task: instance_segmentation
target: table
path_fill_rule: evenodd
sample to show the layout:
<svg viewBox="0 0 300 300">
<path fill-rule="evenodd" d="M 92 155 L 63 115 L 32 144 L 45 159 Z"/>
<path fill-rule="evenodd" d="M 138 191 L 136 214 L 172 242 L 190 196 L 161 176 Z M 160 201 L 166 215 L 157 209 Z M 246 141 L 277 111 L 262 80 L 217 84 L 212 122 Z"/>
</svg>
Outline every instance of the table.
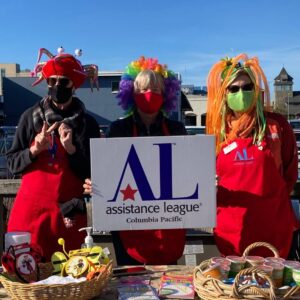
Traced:
<svg viewBox="0 0 300 300">
<path fill-rule="evenodd" d="M 193 272 L 194 267 L 192 266 L 175 265 L 173 266 L 146 266 L 146 268 L 151 273 L 149 273 L 151 280 L 151 286 L 158 288 L 160 281 L 160 277 L 164 274 L 162 273 L 173 274 L 192 274 Z M 118 277 L 113 277 L 105 290 L 96 298 L 93 299 L 97 300 L 117 300 L 118 298 L 117 286 L 118 284 Z M 0 299 L 10 299 L 7 295 L 3 287 L 0 287 Z M 199 299 L 196 295 L 195 299 L 199 300 Z"/>
</svg>

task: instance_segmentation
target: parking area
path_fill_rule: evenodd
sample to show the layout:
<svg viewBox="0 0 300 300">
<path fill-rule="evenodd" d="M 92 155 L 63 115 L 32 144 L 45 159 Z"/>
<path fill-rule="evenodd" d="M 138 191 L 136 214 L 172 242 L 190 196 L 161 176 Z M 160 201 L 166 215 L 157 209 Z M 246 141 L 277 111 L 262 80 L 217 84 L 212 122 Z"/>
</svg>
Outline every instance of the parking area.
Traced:
<svg viewBox="0 0 300 300">
<path fill-rule="evenodd" d="M 13 175 L 9 172 L 7 164 L 6 154 L 8 150 L 11 147 L 17 127 L 15 126 L 3 126 L 1 127 L 0 128 L 0 179 L 8 179 L 13 177 Z"/>
</svg>

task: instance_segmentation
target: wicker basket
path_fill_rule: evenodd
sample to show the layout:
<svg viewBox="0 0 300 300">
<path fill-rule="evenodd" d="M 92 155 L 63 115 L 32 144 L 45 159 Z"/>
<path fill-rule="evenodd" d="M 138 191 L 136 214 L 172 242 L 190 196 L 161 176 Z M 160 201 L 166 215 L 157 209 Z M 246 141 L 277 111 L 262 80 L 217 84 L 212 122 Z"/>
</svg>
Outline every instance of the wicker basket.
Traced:
<svg viewBox="0 0 300 300">
<path fill-rule="evenodd" d="M 112 272 L 112 261 L 106 267 L 104 271 L 97 277 L 91 280 L 77 283 L 59 284 L 53 284 L 49 285 L 45 284 L 26 284 L 12 281 L 8 279 L 3 276 L 0 276 L 0 280 L 5 289 L 7 293 L 11 298 L 16 300 L 25 299 L 39 300 L 43 299 L 52 300 L 56 299 L 67 300 L 75 300 L 73 299 L 84 300 L 91 299 L 99 295 L 104 287 L 105 287 L 111 276 Z"/>
<path fill-rule="evenodd" d="M 250 300 L 248 299 L 255 300 L 262 299 L 266 300 L 293 299 L 300 299 L 300 287 L 298 286 L 286 289 L 283 293 L 280 289 L 275 288 L 273 281 L 263 270 L 256 267 L 248 268 L 240 271 L 237 275 L 232 285 L 226 284 L 219 280 L 209 277 L 204 276 L 203 273 L 209 266 L 211 260 L 206 260 L 194 269 L 194 284 L 195 290 L 200 298 L 204 300 L 214 300 L 218 299 L 227 300 Z M 239 286 L 240 276 L 250 275 L 261 278 L 269 283 L 269 288 L 261 288 L 249 285 Z M 252 249 L 259 247 L 265 247 L 269 249 L 273 252 L 275 257 L 279 257 L 278 252 L 273 246 L 267 243 L 260 242 L 252 244 L 245 249 L 243 256 L 247 256 Z"/>
</svg>

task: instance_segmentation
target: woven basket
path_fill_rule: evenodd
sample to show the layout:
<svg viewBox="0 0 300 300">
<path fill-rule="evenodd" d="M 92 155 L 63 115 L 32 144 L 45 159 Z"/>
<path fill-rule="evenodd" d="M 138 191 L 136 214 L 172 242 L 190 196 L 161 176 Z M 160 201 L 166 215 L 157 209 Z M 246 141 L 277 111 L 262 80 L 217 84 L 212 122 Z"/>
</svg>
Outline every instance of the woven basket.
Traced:
<svg viewBox="0 0 300 300">
<path fill-rule="evenodd" d="M 210 260 L 206 260 L 194 269 L 194 284 L 195 290 L 200 298 L 204 300 L 214 300 L 218 299 L 225 300 L 257 300 L 262 299 L 266 300 L 293 299 L 300 299 L 300 287 L 296 286 L 288 289 L 283 292 L 279 289 L 275 288 L 273 281 L 263 270 L 256 267 L 253 267 L 241 270 L 237 275 L 232 285 L 226 284 L 220 280 L 204 276 L 203 273 L 210 265 Z M 269 283 L 269 288 L 261 288 L 249 285 L 239 286 L 240 276 L 250 275 L 261 278 Z M 247 256 L 252 249 L 259 247 L 265 247 L 271 250 L 275 257 L 279 257 L 278 252 L 272 245 L 262 242 L 252 244 L 245 249 L 243 256 Z"/>
<path fill-rule="evenodd" d="M 5 273 L 1 274 L 9 280 L 15 282 L 21 283 L 45 279 L 52 275 L 53 269 L 52 263 L 50 262 L 46 263 L 39 263 L 38 266 L 39 271 L 38 272 L 38 277 L 34 276 L 26 275 L 22 274 L 22 279 L 15 274 L 10 273 L 6 273 L 5 269 L 4 268 L 4 272 Z M 1 279 L 1 277 L 3 276 L 0 276 L 0 281 Z"/>
<path fill-rule="evenodd" d="M 105 270 L 97 277 L 91 280 L 77 283 L 59 284 L 26 284 L 12 281 L 8 279 L 3 276 L 0 276 L 0 280 L 6 291 L 9 296 L 13 299 L 17 300 L 24 299 L 39 300 L 43 299 L 52 300 L 56 299 L 67 300 L 84 300 L 91 299 L 99 295 L 108 282 L 111 276 L 112 272 L 112 261 L 108 265 L 107 263 Z"/>
</svg>

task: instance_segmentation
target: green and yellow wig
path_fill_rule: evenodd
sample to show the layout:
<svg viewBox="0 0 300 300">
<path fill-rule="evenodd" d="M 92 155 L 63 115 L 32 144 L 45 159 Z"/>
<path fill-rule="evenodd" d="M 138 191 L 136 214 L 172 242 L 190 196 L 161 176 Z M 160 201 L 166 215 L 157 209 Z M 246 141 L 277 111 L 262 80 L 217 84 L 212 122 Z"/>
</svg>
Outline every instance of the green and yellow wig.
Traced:
<svg viewBox="0 0 300 300">
<path fill-rule="evenodd" d="M 247 54 L 240 54 L 233 58 L 226 58 L 221 60 L 213 66 L 209 73 L 207 81 L 208 93 L 206 125 L 206 133 L 216 135 L 216 152 L 218 153 L 223 145 L 228 143 L 238 137 L 248 137 L 252 135 L 254 143 L 260 143 L 265 135 L 266 126 L 266 122 L 263 110 L 270 107 L 270 96 L 269 89 L 266 77 L 263 71 L 259 65 L 258 57 L 248 58 Z M 227 105 L 226 97 L 227 91 L 227 87 L 242 73 L 247 74 L 250 78 L 254 85 L 254 93 L 253 102 L 250 108 L 245 112 L 234 122 L 234 126 L 231 126 L 231 121 L 234 116 L 232 111 Z M 262 97 L 264 93 L 264 100 Z"/>
</svg>

